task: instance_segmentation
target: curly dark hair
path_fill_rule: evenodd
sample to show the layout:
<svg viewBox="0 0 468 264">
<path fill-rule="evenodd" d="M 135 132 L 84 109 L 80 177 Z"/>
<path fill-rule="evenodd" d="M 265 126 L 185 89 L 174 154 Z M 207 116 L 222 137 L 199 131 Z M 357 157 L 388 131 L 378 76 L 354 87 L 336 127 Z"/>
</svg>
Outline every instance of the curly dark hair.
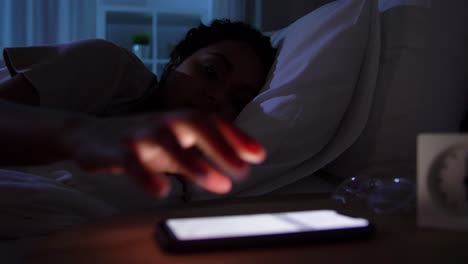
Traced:
<svg viewBox="0 0 468 264">
<path fill-rule="evenodd" d="M 186 59 L 200 49 L 224 40 L 233 40 L 247 43 L 260 58 L 265 67 L 266 73 L 270 69 L 275 59 L 276 51 L 272 46 L 269 37 L 265 36 L 259 31 L 247 24 L 240 22 L 232 22 L 228 19 L 224 19 L 220 20 L 215 20 L 208 26 L 201 24 L 196 28 L 189 30 L 184 39 L 178 43 L 171 53 L 170 56 L 170 62 L 176 66 L 180 64 Z"/>
</svg>

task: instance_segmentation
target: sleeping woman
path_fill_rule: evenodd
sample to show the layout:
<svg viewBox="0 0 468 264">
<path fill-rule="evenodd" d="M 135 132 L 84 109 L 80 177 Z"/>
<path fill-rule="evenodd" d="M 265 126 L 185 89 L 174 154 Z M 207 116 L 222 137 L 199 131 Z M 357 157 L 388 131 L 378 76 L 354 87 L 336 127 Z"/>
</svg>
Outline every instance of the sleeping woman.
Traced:
<svg viewBox="0 0 468 264">
<path fill-rule="evenodd" d="M 242 23 L 232 23 L 226 20 L 216 20 L 209 26 L 202 25 L 189 31 L 186 36 L 172 51 L 169 62 L 159 80 L 135 55 L 111 43 L 101 40 L 88 40 L 61 45 L 5 49 L 3 54 L 9 75 L 0 85 L 0 165 L 12 165 L 17 166 L 40 165 L 63 160 L 73 160 L 88 172 L 106 172 L 131 175 L 148 191 L 159 197 L 167 195 L 170 188 L 167 174 L 174 174 L 211 192 L 224 193 L 229 191 L 233 180 L 240 180 L 248 174 L 249 164 L 261 163 L 266 156 L 263 148 L 230 123 L 259 91 L 274 60 L 275 52 L 271 45 L 268 37 Z"/>
</svg>

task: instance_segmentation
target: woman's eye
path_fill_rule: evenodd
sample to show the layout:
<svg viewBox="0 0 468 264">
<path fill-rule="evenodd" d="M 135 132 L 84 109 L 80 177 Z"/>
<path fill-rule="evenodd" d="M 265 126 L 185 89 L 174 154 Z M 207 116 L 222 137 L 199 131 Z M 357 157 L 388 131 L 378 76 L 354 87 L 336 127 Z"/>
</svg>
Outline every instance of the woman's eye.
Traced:
<svg viewBox="0 0 468 264">
<path fill-rule="evenodd" d="M 214 67 L 209 65 L 204 65 L 203 68 L 203 72 L 206 77 L 210 80 L 218 80 L 219 78 L 218 74 Z"/>
</svg>

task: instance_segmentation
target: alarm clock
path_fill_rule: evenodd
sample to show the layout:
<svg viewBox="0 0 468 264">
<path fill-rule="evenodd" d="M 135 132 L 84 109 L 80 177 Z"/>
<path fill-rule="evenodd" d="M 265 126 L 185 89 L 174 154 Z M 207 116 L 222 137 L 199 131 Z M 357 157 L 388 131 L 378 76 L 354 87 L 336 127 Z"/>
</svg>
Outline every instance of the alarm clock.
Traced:
<svg viewBox="0 0 468 264">
<path fill-rule="evenodd" d="M 417 189 L 418 211 L 418 225 L 428 227 L 435 227 L 460 230 L 468 230 L 468 134 L 427 134 L 418 136 L 418 156 L 417 160 L 418 164 Z"/>
</svg>

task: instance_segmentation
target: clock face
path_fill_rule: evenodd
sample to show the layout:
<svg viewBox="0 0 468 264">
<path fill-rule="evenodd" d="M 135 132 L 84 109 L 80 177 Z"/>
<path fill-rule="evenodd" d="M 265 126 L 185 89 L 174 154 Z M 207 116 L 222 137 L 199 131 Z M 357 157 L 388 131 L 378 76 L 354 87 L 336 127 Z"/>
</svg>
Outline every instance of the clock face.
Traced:
<svg viewBox="0 0 468 264">
<path fill-rule="evenodd" d="M 438 154 L 430 166 L 428 178 L 429 192 L 431 197 L 435 204 L 442 208 L 449 213 L 453 215 L 464 216 L 468 215 L 468 145 L 464 144 L 457 144 L 449 147 Z"/>
</svg>

